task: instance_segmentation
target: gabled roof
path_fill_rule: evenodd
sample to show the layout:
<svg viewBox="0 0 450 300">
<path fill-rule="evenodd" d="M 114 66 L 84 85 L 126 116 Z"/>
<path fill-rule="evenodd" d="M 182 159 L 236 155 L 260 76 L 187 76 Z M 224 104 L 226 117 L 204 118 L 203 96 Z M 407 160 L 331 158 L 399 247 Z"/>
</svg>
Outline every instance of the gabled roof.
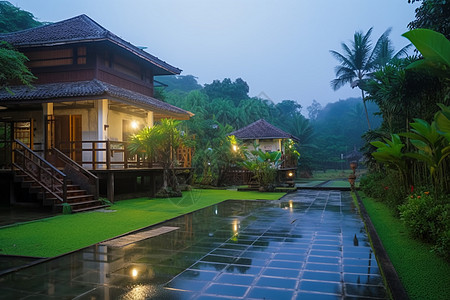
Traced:
<svg viewBox="0 0 450 300">
<path fill-rule="evenodd" d="M 263 119 L 261 119 L 247 126 L 235 131 L 230 133 L 229 135 L 233 135 L 242 140 L 257 139 L 268 139 L 289 138 L 299 142 L 298 138 L 272 125 Z"/>
<path fill-rule="evenodd" d="M 50 46 L 61 44 L 85 42 L 108 41 L 121 47 L 157 66 L 164 70 L 170 74 L 180 74 L 181 70 L 165 62 L 143 50 L 137 47 L 117 36 L 103 27 L 87 16 L 83 14 L 66 20 L 24 30 L 11 33 L 0 34 L 0 40 L 6 41 L 14 46 L 18 48 L 27 47 Z"/>
<path fill-rule="evenodd" d="M 33 87 L 25 86 L 17 86 L 9 87 L 13 94 L 9 93 L 4 89 L 0 90 L 0 105 L 29 104 L 38 103 L 55 102 L 72 101 L 82 99 L 85 97 L 92 97 L 96 99 L 103 97 L 112 97 L 121 102 L 138 106 L 151 110 L 173 114 L 186 119 L 194 115 L 192 113 L 154 98 L 94 79 L 90 81 L 64 82 L 35 85 Z"/>
</svg>

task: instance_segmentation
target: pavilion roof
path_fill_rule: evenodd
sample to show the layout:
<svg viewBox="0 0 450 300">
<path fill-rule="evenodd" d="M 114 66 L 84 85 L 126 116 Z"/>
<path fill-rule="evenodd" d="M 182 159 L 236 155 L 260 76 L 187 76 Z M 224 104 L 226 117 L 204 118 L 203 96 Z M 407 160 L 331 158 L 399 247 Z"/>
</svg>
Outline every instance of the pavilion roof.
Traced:
<svg viewBox="0 0 450 300">
<path fill-rule="evenodd" d="M 276 139 L 280 138 L 283 139 L 287 138 L 292 139 L 299 142 L 299 139 L 291 134 L 284 131 L 274 126 L 263 119 L 259 120 L 247 126 L 230 133 L 229 135 L 233 135 L 242 140 L 259 139 Z"/>
</svg>

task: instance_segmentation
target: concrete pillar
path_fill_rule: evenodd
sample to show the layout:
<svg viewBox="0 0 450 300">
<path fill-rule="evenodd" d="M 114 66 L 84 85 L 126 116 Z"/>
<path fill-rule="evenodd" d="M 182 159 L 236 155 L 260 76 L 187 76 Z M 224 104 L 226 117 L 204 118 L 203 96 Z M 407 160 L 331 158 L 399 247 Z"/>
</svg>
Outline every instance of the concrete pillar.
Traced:
<svg viewBox="0 0 450 300">
<path fill-rule="evenodd" d="M 147 122 L 146 126 L 151 127 L 153 127 L 154 123 L 154 116 L 152 111 L 149 111 L 147 114 Z"/>
<path fill-rule="evenodd" d="M 97 140 L 102 141 L 106 141 L 108 138 L 108 130 L 109 126 L 108 121 L 108 101 L 107 99 L 104 99 L 97 101 L 97 118 L 98 122 L 97 129 Z M 97 154 L 97 160 L 100 161 L 105 161 L 106 163 L 106 153 L 103 151 L 98 151 Z M 100 144 L 96 147 L 106 148 L 106 144 Z M 106 165 L 101 165 L 98 167 L 102 167 L 107 165 L 105 164 Z"/>
</svg>

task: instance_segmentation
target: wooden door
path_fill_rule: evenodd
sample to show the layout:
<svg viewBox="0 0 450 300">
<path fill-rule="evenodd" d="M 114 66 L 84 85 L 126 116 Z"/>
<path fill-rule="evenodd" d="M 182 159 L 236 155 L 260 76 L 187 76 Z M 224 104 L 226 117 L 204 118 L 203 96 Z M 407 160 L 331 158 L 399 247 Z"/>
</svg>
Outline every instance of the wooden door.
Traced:
<svg viewBox="0 0 450 300">
<path fill-rule="evenodd" d="M 82 116 L 80 115 L 71 115 L 70 118 L 70 141 L 75 143 L 74 144 L 74 150 L 71 155 L 71 158 L 76 161 L 82 164 Z"/>
<path fill-rule="evenodd" d="M 82 115 L 55 115 L 54 118 L 54 134 L 55 146 L 75 161 L 80 162 L 82 161 Z"/>
<path fill-rule="evenodd" d="M 29 148 L 33 150 L 34 146 L 33 135 L 33 119 L 29 119 L 31 120 L 23 121 L 14 121 L 13 124 L 14 139 L 16 139 L 27 145 Z"/>
</svg>

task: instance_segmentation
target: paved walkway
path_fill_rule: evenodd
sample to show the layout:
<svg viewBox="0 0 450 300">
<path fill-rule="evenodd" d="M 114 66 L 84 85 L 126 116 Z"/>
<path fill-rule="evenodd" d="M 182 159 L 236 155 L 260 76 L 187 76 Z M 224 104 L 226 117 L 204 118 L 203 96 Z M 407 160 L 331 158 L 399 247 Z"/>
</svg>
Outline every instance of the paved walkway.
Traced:
<svg viewBox="0 0 450 300">
<path fill-rule="evenodd" d="M 276 202 L 254 201 L 229 201 L 176 219 L 160 225 L 180 228 L 167 233 L 123 247 L 99 245 L 4 276 L 0 277 L 0 298 L 29 299 L 49 298 L 106 299 L 325 299 L 387 299 L 387 294 L 361 220 L 348 192 L 303 190 L 289 195 Z"/>
</svg>

